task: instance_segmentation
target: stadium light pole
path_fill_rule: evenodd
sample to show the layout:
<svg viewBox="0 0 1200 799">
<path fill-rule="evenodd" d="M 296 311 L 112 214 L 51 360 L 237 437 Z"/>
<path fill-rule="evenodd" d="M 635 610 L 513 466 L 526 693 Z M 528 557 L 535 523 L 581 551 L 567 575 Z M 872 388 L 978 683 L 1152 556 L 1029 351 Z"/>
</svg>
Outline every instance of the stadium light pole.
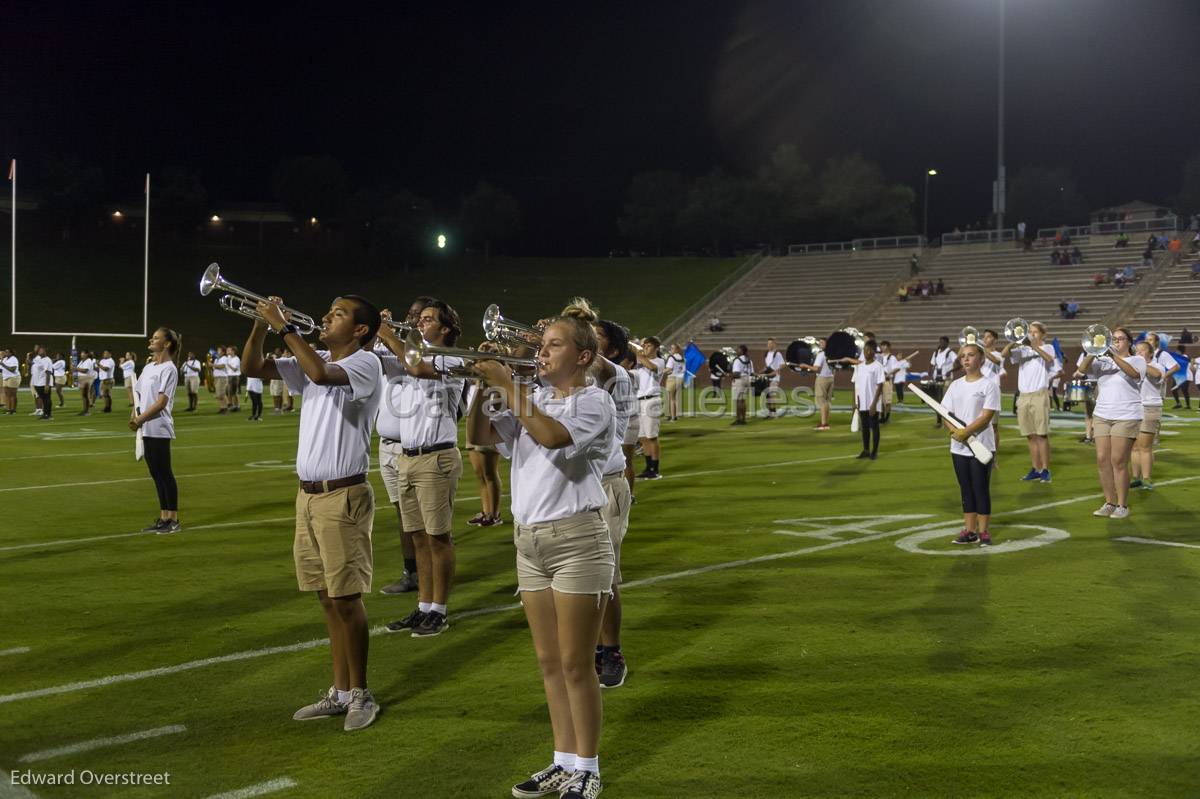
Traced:
<svg viewBox="0 0 1200 799">
<path fill-rule="evenodd" d="M 997 174 L 994 195 L 995 226 L 997 230 L 1003 230 L 1006 199 L 1006 170 L 1004 162 L 1005 58 L 1005 0 L 997 0 L 998 10 L 998 56 L 997 135 Z"/>
<path fill-rule="evenodd" d="M 923 235 L 927 244 L 928 240 L 928 221 L 929 199 L 929 193 L 930 177 L 938 175 L 937 169 L 929 168 L 926 172 L 925 179 L 924 196 Z"/>
</svg>

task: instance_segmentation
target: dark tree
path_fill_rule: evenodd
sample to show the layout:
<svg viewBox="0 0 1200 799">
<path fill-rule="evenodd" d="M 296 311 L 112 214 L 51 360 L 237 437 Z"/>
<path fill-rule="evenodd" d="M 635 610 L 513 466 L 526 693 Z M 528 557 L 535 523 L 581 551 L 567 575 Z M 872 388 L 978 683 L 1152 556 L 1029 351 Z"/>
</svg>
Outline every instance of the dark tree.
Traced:
<svg viewBox="0 0 1200 799">
<path fill-rule="evenodd" d="M 910 187 L 886 183 L 881 168 L 856 154 L 849 157 L 829 159 L 821 175 L 819 207 L 827 233 L 832 239 L 847 239 L 912 233 L 915 228 L 913 213 L 915 194 Z"/>
<path fill-rule="evenodd" d="M 297 222 L 303 222 L 312 217 L 322 220 L 341 219 L 348 193 L 348 179 L 344 170 L 337 160 L 327 156 L 304 156 L 282 162 L 275 170 L 273 184 L 276 197 Z"/>
<path fill-rule="evenodd" d="M 810 167 L 800 156 L 795 145 L 783 144 L 774 150 L 769 161 L 759 168 L 748 199 L 754 237 L 761 241 L 768 241 L 776 249 L 808 238 L 817 212 L 818 186 Z"/>
<path fill-rule="evenodd" d="M 521 229 L 521 211 L 517 199 L 508 192 L 485 181 L 480 181 L 472 193 L 461 201 L 460 215 L 461 223 L 466 235 L 474 244 L 483 246 L 486 260 L 490 261 L 493 245 L 509 239 Z"/>
<path fill-rule="evenodd" d="M 686 180 L 677 173 L 662 170 L 642 173 L 634 176 L 629 189 L 622 216 L 618 221 L 618 230 L 631 244 L 654 247 L 656 255 L 661 256 L 664 248 L 676 241 L 679 228 L 679 219 L 687 201 L 688 189 Z"/>
<path fill-rule="evenodd" d="M 746 235 L 748 210 L 746 204 L 747 182 L 731 175 L 718 168 L 693 182 L 688 193 L 688 202 L 680 216 L 681 226 L 692 241 L 705 241 L 710 245 L 713 255 L 718 255 L 736 240 Z"/>
</svg>

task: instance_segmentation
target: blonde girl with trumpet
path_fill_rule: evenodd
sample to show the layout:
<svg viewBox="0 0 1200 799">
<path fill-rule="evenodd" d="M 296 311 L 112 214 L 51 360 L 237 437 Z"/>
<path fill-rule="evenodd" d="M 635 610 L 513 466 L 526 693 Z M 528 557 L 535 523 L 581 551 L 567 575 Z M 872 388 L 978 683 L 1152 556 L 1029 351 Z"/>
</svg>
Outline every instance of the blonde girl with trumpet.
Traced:
<svg viewBox="0 0 1200 799">
<path fill-rule="evenodd" d="M 591 324 L 570 314 L 554 320 L 544 330 L 538 356 L 538 376 L 544 388 L 515 382 L 508 368 L 497 361 L 480 361 L 473 367 L 489 390 L 480 392 L 467 415 L 471 441 L 493 445 L 512 461 L 511 488 L 518 587 L 542 675 L 554 741 L 553 763 L 512 788 L 513 797 L 538 797 L 558 792 L 563 799 L 593 799 L 601 791 L 598 749 L 602 720 L 600 689 L 594 668 L 594 651 L 614 577 L 615 559 L 603 511 L 607 503 L 602 479 L 616 433 L 617 417 L 613 398 L 601 387 L 588 384 L 588 374 L 598 355 L 599 343 Z M 490 416 L 484 413 L 484 394 L 501 403 L 502 410 Z"/>
</svg>

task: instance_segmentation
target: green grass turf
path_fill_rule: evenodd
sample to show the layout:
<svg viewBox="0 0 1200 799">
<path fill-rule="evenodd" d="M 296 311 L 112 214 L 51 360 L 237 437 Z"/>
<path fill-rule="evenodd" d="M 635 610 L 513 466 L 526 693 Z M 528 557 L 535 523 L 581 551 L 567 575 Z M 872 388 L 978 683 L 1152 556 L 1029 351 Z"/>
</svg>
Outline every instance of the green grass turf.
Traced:
<svg viewBox="0 0 1200 799">
<path fill-rule="evenodd" d="M 927 518 L 871 524 L 872 534 L 944 519 L 947 532 L 923 547 L 948 553 L 959 502 L 944 441 L 926 413 L 894 413 L 876 463 L 853 459 L 859 448 L 843 410 L 828 433 L 813 432 L 811 418 L 787 418 L 730 429 L 727 419 L 690 418 L 663 427 L 663 481 L 640 484 L 624 551 L 626 686 L 604 694 L 606 719 L 601 750 L 606 797 L 863 796 L 1194 796 L 1200 775 L 1195 678 L 1200 648 L 1200 550 L 1115 542 L 1123 534 L 1199 545 L 1196 423 L 1169 412 L 1154 492 L 1136 492 L 1127 521 L 1095 519 L 1097 485 L 1092 449 L 1078 442 L 1078 428 L 1055 423 L 1052 485 L 1017 481 L 1029 466 L 1012 417 L 1006 415 L 994 492 L 997 542 L 1032 537 L 1026 523 L 1067 530 L 1071 538 L 1038 548 L 980 556 L 934 557 L 897 549 L 899 535 L 870 537 L 852 529 L 822 538 L 776 535 L 806 528 L 782 519 L 927 514 Z M 457 506 L 458 573 L 449 632 L 431 641 L 382 634 L 372 638 L 370 681 L 385 710 L 372 728 L 346 735 L 337 720 L 294 723 L 290 714 L 330 684 L 326 649 L 321 646 L 36 698 L 6 701 L 12 694 L 321 638 L 324 633 L 316 601 L 295 591 L 290 552 L 294 474 L 247 464 L 294 458 L 297 417 L 216 416 L 206 394 L 201 415 L 180 414 L 174 457 L 185 529 L 180 535 L 112 537 L 138 529 L 156 514 L 152 485 L 131 455 L 122 399 L 111 416 L 73 417 L 76 399 L 49 425 L 24 416 L 0 418 L 0 565 L 3 569 L 0 650 L 29 646 L 27 653 L 0 656 L 0 769 L 171 772 L 170 788 L 41 787 L 37 796 L 202 797 L 286 776 L 298 783 L 279 797 L 497 797 L 550 759 L 551 739 L 539 676 L 523 618 L 510 607 L 515 580 L 510 526 L 480 530 L 464 524 L 478 509 L 474 477 L 466 469 Z M 375 530 L 376 589 L 399 576 L 402 565 L 393 514 L 376 473 L 371 476 L 381 508 Z M 186 724 L 187 732 L 22 766 L 22 754 L 173 724 Z M 367 597 L 373 625 L 407 614 L 413 598 Z M 680 576 L 680 572 L 764 556 L 783 557 Z M 1029 514 L 1014 511 L 1054 501 L 1062 504 Z"/>
</svg>

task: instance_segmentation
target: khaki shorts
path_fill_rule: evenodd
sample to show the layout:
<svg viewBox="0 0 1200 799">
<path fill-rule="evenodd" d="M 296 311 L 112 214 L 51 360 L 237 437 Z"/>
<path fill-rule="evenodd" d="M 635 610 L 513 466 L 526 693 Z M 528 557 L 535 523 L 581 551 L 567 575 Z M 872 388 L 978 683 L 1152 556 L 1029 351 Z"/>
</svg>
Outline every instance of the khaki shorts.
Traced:
<svg viewBox="0 0 1200 799">
<path fill-rule="evenodd" d="M 240 384 L 240 376 L 228 376 L 227 381 L 226 388 L 228 396 L 233 397 L 237 397 Z"/>
<path fill-rule="evenodd" d="M 630 416 L 624 435 L 623 442 L 624 446 L 636 446 L 637 442 L 640 437 L 640 419 L 638 414 L 635 413 Z"/>
<path fill-rule="evenodd" d="M 214 380 L 215 393 L 219 396 L 224 396 L 228 394 L 228 378 L 224 376 L 216 376 Z"/>
<path fill-rule="evenodd" d="M 1143 405 L 1143 417 L 1139 429 L 1139 433 L 1147 433 L 1157 435 L 1160 428 L 1163 410 L 1163 406 L 1159 405 Z"/>
<path fill-rule="evenodd" d="M 888 405 L 892 404 L 894 393 L 893 383 L 889 380 L 887 380 L 882 384 L 881 395 L 883 404 Z"/>
<path fill-rule="evenodd" d="M 834 377 L 817 377 L 815 381 L 815 397 L 816 403 L 819 408 L 826 408 L 830 406 L 832 402 L 834 389 Z"/>
<path fill-rule="evenodd" d="M 374 513 L 374 496 L 369 482 L 318 494 L 308 494 L 298 488 L 296 503 L 296 527 L 293 551 L 299 590 L 304 591 L 325 590 L 330 597 L 341 597 L 370 592 L 373 569 L 372 532 Z"/>
<path fill-rule="evenodd" d="M 3 388 L 20 388 L 21 378 L 19 377 L 14 377 L 12 378 L 7 378 L 3 379 Z"/>
<path fill-rule="evenodd" d="M 198 376 L 189 376 L 184 380 L 187 393 L 192 394 L 198 393 L 199 389 L 200 380 Z"/>
<path fill-rule="evenodd" d="M 606 506 L 600 511 L 608 527 L 614 555 L 614 572 L 612 582 L 614 586 L 619 585 L 622 581 L 620 562 L 621 545 L 627 531 L 631 506 L 631 490 L 623 472 L 604 476 L 602 482 L 607 500 Z"/>
<path fill-rule="evenodd" d="M 752 385 L 751 378 L 739 376 L 732 379 L 732 396 L 733 400 L 743 399 L 751 393 Z"/>
<path fill-rule="evenodd" d="M 66 375 L 54 376 L 54 385 L 58 387 L 65 386 L 66 384 Z"/>
<path fill-rule="evenodd" d="M 389 444 L 381 441 L 379 459 L 381 474 L 391 502 L 399 505 L 404 532 L 424 532 L 430 535 L 444 535 L 452 532 L 454 503 L 458 482 L 463 470 L 462 457 L 457 447 L 415 456 L 404 456 L 400 443 Z"/>
<path fill-rule="evenodd" d="M 284 394 L 284 381 L 273 379 L 269 381 L 269 388 L 270 396 L 275 397 L 277 396 L 282 397 Z"/>
<path fill-rule="evenodd" d="M 1142 420 L 1109 420 L 1099 416 L 1093 416 L 1093 433 L 1095 438 L 1106 437 L 1112 437 L 1134 439 L 1138 438 Z"/>
<path fill-rule="evenodd" d="M 683 384 L 683 377 L 668 376 L 665 381 L 665 393 L 669 395 L 676 394 L 681 391 Z"/>
<path fill-rule="evenodd" d="M 1049 413 L 1050 401 L 1049 392 L 1044 389 L 1040 391 L 1029 393 L 1022 393 L 1018 399 L 1017 415 L 1020 434 L 1027 437 L 1033 435 L 1048 436 L 1049 428 Z"/>
<path fill-rule="evenodd" d="M 662 396 L 652 396 L 645 399 L 638 399 L 639 431 L 639 438 L 654 439 L 659 437 L 660 423 L 662 412 Z"/>
<path fill-rule="evenodd" d="M 544 590 L 550 587 L 561 593 L 602 595 L 610 592 L 614 580 L 615 558 L 610 535 L 601 511 L 592 509 L 561 520 L 527 526 L 514 523 L 514 539 L 519 592 Z"/>
<path fill-rule="evenodd" d="M 100 383 L 100 390 L 101 396 L 106 397 L 110 396 L 114 381 L 110 379 L 108 380 L 102 380 Z"/>
</svg>

